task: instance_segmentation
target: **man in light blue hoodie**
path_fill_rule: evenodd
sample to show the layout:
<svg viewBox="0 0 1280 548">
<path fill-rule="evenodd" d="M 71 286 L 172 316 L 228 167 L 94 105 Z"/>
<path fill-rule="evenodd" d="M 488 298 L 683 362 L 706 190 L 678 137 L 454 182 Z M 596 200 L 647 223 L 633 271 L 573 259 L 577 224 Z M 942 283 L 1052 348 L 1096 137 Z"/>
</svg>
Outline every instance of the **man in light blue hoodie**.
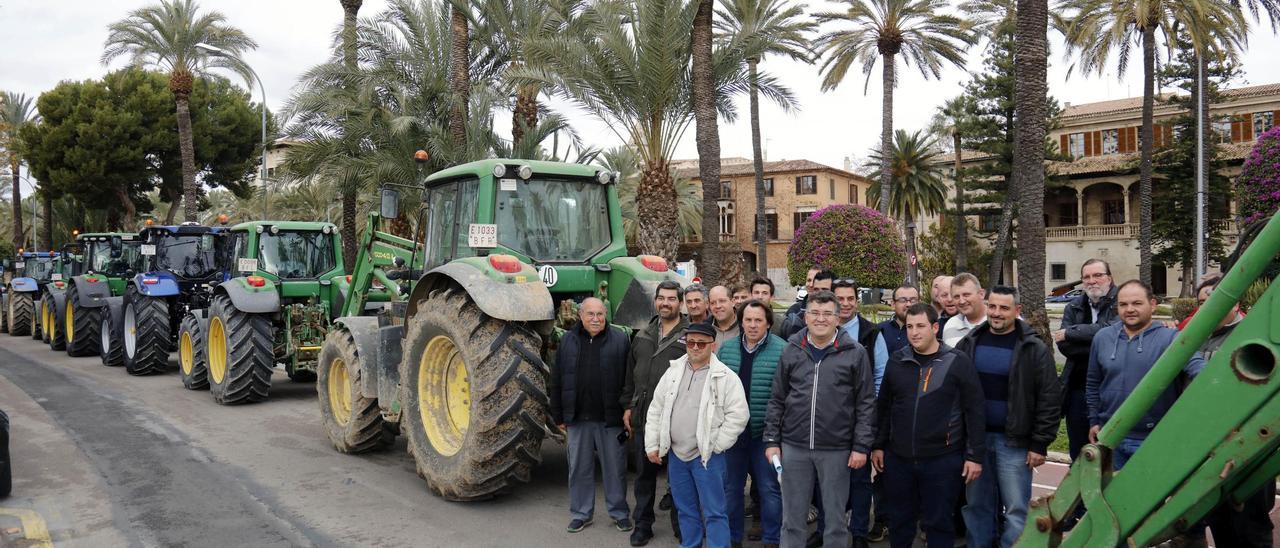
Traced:
<svg viewBox="0 0 1280 548">
<path fill-rule="evenodd" d="M 1121 321 L 1100 330 L 1094 338 L 1091 347 L 1086 385 L 1086 397 L 1090 421 L 1089 440 L 1096 444 L 1099 430 L 1117 410 L 1172 342 L 1178 332 L 1160 322 L 1152 322 L 1152 318 L 1157 302 L 1150 286 L 1138 280 L 1131 280 L 1119 286 L 1116 298 L 1117 311 Z M 1172 406 L 1178 395 L 1178 383 L 1172 383 L 1114 450 L 1113 463 L 1116 470 L 1121 469 Z M 1183 374 L 1188 380 L 1198 374 L 1206 363 L 1197 352 L 1184 367 Z"/>
</svg>

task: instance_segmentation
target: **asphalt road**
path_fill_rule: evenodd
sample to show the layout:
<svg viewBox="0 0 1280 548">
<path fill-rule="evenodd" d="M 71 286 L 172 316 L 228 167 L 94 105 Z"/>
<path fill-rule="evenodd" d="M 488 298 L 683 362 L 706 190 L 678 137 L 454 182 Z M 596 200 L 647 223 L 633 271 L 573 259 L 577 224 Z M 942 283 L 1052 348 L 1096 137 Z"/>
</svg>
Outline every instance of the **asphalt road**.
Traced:
<svg viewBox="0 0 1280 548">
<path fill-rule="evenodd" d="M 330 447 L 320 423 L 313 384 L 295 384 L 278 371 L 268 403 L 235 407 L 217 406 L 206 392 L 185 391 L 176 372 L 147 377 L 131 377 L 121 369 L 102 367 L 98 358 L 70 358 L 30 339 L 0 335 L 0 405 L 11 417 L 14 488 L 11 497 L 0 500 L 0 546 L 40 546 L 42 525 L 53 546 L 140 546 L 627 546 L 627 535 L 609 526 L 602 493 L 598 492 L 596 524 L 573 536 L 563 532 L 569 518 L 564 447 L 547 441 L 532 482 L 497 500 L 477 503 L 449 503 L 431 494 L 416 473 L 402 438 L 387 452 L 357 456 L 339 454 Z M 1033 480 L 1037 497 L 1056 487 L 1068 468 L 1051 463 L 1038 469 Z M 660 511 L 653 547 L 676 546 L 665 517 Z"/>
</svg>

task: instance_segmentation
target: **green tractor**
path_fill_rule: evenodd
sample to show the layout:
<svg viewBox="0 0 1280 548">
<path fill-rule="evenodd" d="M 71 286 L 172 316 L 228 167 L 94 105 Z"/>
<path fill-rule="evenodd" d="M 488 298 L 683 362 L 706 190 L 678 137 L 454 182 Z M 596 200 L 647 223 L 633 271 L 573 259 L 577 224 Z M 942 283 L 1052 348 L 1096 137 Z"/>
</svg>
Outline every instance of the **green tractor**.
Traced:
<svg viewBox="0 0 1280 548">
<path fill-rule="evenodd" d="M 346 286 L 338 228 L 331 223 L 279 221 L 257 221 L 235 225 L 226 236 L 233 278 L 215 285 L 209 309 L 191 310 L 181 321 L 178 343 L 180 371 L 184 387 L 193 390 L 209 388 L 218 404 L 254 403 L 268 397 L 274 365 L 282 364 L 290 379 L 300 382 L 315 381 L 315 364 L 326 333 L 341 307 Z"/>
<path fill-rule="evenodd" d="M 110 346 L 104 346 L 101 330 L 103 312 L 110 313 L 109 298 L 122 295 L 127 281 L 137 268 L 141 241 L 136 233 L 86 233 L 77 235 L 75 243 L 64 249 L 63 258 L 75 257 L 76 264 L 66 275 L 66 284 L 50 303 L 51 332 L 61 338 L 60 346 L 64 346 L 68 356 L 90 356 L 100 354 L 105 347 L 108 351 L 103 356 L 104 365 L 122 365 L 122 356 L 118 350 L 112 355 Z"/>
<path fill-rule="evenodd" d="M 627 257 L 614 174 L 593 166 L 525 160 L 491 159 L 458 166 L 430 175 L 424 183 L 424 208 L 416 214 L 421 241 L 404 239 L 378 230 L 382 221 L 399 217 L 399 192 L 384 187 L 380 214 L 371 214 L 358 253 L 349 296 L 319 355 L 317 390 L 324 424 L 332 444 L 341 452 L 358 453 L 385 446 L 388 432 L 404 432 L 418 471 L 433 492 L 451 501 L 491 498 L 528 479 L 540 459 L 540 446 L 545 436 L 560 437 L 557 427 L 549 423 L 546 364 L 559 329 L 557 318 L 572 320 L 575 304 L 590 296 L 604 299 L 613 324 L 638 329 L 652 318 L 655 287 L 664 280 L 677 280 L 663 259 L 651 256 Z M 366 314 L 371 295 L 390 289 L 391 303 L 382 303 L 374 317 Z"/>
</svg>

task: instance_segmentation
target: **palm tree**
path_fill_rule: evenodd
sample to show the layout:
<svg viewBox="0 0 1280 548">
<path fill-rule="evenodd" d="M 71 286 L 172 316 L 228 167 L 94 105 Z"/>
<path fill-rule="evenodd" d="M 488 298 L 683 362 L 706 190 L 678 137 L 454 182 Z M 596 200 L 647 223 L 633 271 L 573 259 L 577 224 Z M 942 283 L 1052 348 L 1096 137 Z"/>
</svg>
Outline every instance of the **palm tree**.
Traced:
<svg viewBox="0 0 1280 548">
<path fill-rule="evenodd" d="M 467 142 L 468 106 L 470 99 L 469 95 L 471 84 L 470 68 L 471 62 L 469 26 L 472 15 L 469 0 L 451 0 L 450 26 L 451 30 L 451 43 L 449 63 L 450 71 L 450 86 L 452 93 L 450 100 L 452 110 L 449 122 L 450 135 L 455 146 L 462 147 Z"/>
<path fill-rule="evenodd" d="M 20 169 L 22 161 L 21 146 L 19 133 L 24 126 L 39 122 L 40 117 L 34 106 L 32 99 L 23 94 L 5 91 L 0 97 L 0 146 L 7 157 L 12 177 L 13 229 L 13 242 L 15 248 L 21 248 L 25 236 L 21 206 Z"/>
<path fill-rule="evenodd" d="M 104 65 L 123 55 L 128 55 L 135 65 L 150 66 L 169 71 L 169 87 L 175 98 L 182 163 L 184 220 L 197 221 L 199 186 L 197 181 L 189 102 L 196 73 L 207 68 L 223 68 L 233 71 L 250 82 L 254 81 L 252 73 L 241 57 L 246 52 L 257 47 L 256 43 L 242 31 L 226 23 L 226 17 L 215 10 L 202 14 L 194 0 L 161 0 L 160 4 L 135 10 L 126 18 L 110 25 L 101 61 Z M 201 45 L 213 46 L 217 54 L 212 54 Z"/>
<path fill-rule="evenodd" d="M 706 280 L 719 281 L 721 257 L 719 240 L 718 203 L 720 192 L 720 147 L 715 96 L 717 92 L 714 79 L 713 40 L 714 0 L 695 0 L 696 10 L 691 31 L 691 64 L 692 96 L 695 121 L 695 139 L 699 160 L 699 176 L 701 180 L 703 208 L 701 238 L 701 265 L 702 275 Z"/>
<path fill-rule="evenodd" d="M 1043 211 L 1045 190 L 1045 142 L 1047 131 L 1047 106 L 1048 0 L 1016 0 L 1014 55 L 1016 65 L 1014 94 L 1015 112 L 1014 148 L 1012 170 L 1013 190 L 1018 201 L 1018 273 L 1025 313 L 1042 336 L 1048 335 L 1048 319 L 1044 312 L 1045 251 Z"/>
<path fill-rule="evenodd" d="M 641 229 L 637 244 L 643 252 L 673 258 L 679 241 L 675 187 L 669 163 L 676 144 L 693 119 L 689 65 L 692 22 L 696 5 L 687 6 L 676 0 L 639 0 L 632 2 L 604 0 L 588 6 L 582 11 L 583 36 L 559 36 L 530 45 L 527 53 L 539 63 L 516 71 L 516 83 L 536 83 L 553 86 L 560 94 L 605 123 L 624 142 L 634 147 L 642 167 L 637 196 L 637 213 Z M 733 106 L 727 96 L 747 88 L 739 51 L 722 49 L 715 52 L 716 108 L 720 115 L 732 120 Z M 789 96 L 769 82 L 761 82 L 763 92 Z"/>
<path fill-rule="evenodd" d="M 623 220 L 624 233 L 629 247 L 635 246 L 640 233 L 637 210 L 637 192 L 641 176 L 641 169 L 635 150 L 630 147 L 622 146 L 602 151 L 596 159 L 597 163 L 610 171 L 619 172 L 618 192 L 620 208 Z M 701 230 L 702 210 L 701 187 L 688 178 L 676 178 L 675 184 L 677 199 L 677 221 L 679 233 L 682 239 L 696 238 Z"/>
<path fill-rule="evenodd" d="M 1136 42 L 1142 49 L 1143 86 L 1142 123 L 1140 131 L 1139 195 L 1140 211 L 1139 222 L 1140 280 L 1150 283 L 1152 275 L 1152 161 L 1154 145 L 1154 108 L 1156 57 L 1158 33 L 1166 34 L 1172 31 L 1174 21 L 1196 21 L 1193 29 L 1198 31 L 1197 45 L 1208 43 L 1210 34 L 1231 43 L 1243 43 L 1247 29 L 1239 7 L 1229 0 L 1176 1 L 1172 0 L 1066 0 L 1066 5 L 1075 15 L 1066 19 L 1065 33 L 1068 46 L 1078 54 L 1081 72 L 1102 74 L 1113 54 L 1118 57 L 1117 75 L 1121 77 L 1127 72 L 1131 46 Z"/>
<path fill-rule="evenodd" d="M 915 286 L 917 279 L 916 267 L 910 259 L 916 256 L 915 243 L 915 220 L 928 215 L 935 215 L 946 208 L 946 190 L 941 166 L 936 161 L 939 154 L 934 140 L 922 131 L 911 133 L 900 129 L 895 131 L 894 144 L 887 155 L 878 151 L 872 155 L 881 165 L 889 167 L 890 194 L 887 198 L 891 214 L 903 219 L 906 230 L 908 261 L 908 272 L 907 283 Z M 883 201 L 887 200 L 882 191 L 884 177 L 879 168 L 872 175 L 873 182 L 870 191 L 871 195 Z"/>
<path fill-rule="evenodd" d="M 757 272 L 767 272 L 767 237 L 762 140 L 759 112 L 759 64 L 767 55 L 778 55 L 804 62 L 812 62 L 811 51 L 806 35 L 817 28 L 816 23 L 805 17 L 802 6 L 786 6 L 784 0 L 722 0 L 717 25 L 724 37 L 734 42 L 744 51 L 748 72 L 750 116 L 755 177 L 755 187 L 757 250 Z M 792 109 L 791 103 L 782 103 L 783 109 Z"/>
<path fill-rule="evenodd" d="M 849 23 L 853 28 L 839 29 L 825 33 L 817 39 L 820 54 L 827 57 L 820 70 L 825 73 L 822 83 L 822 90 L 832 90 L 842 82 L 850 67 L 856 62 L 867 77 L 864 91 L 877 60 L 882 58 L 882 124 L 880 150 L 892 149 L 893 115 L 893 90 L 896 84 L 895 63 L 899 53 L 908 66 L 914 63 L 925 78 L 939 78 L 945 63 L 964 68 L 966 59 L 963 53 L 976 39 L 967 22 L 958 17 L 945 14 L 950 8 L 948 0 L 841 0 L 849 6 L 844 12 L 823 12 L 816 15 L 819 21 Z M 881 166 L 881 185 L 892 185 L 889 166 Z M 890 192 L 881 195 L 879 209 L 883 214 L 889 211 Z"/>
</svg>

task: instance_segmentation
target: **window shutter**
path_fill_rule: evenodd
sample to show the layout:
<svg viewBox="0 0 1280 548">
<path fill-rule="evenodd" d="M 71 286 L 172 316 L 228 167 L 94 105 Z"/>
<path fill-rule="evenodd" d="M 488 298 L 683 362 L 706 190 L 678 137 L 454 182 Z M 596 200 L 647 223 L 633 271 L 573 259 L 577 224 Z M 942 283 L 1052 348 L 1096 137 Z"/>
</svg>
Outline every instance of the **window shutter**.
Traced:
<svg viewBox="0 0 1280 548">
<path fill-rule="evenodd" d="M 1068 155 L 1070 154 L 1069 143 L 1067 134 L 1060 135 L 1060 152 Z"/>
<path fill-rule="evenodd" d="M 1253 117 L 1250 115 L 1244 115 L 1242 118 L 1242 136 L 1241 141 L 1248 141 L 1252 140 L 1253 134 Z"/>
<path fill-rule="evenodd" d="M 1243 129 L 1243 125 L 1239 116 L 1233 116 L 1231 127 L 1231 139 L 1233 143 L 1242 141 Z"/>
<path fill-rule="evenodd" d="M 1085 132 L 1084 135 L 1085 144 L 1084 146 L 1085 156 L 1090 156 L 1094 155 L 1093 151 L 1094 139 L 1094 132 Z"/>
</svg>

